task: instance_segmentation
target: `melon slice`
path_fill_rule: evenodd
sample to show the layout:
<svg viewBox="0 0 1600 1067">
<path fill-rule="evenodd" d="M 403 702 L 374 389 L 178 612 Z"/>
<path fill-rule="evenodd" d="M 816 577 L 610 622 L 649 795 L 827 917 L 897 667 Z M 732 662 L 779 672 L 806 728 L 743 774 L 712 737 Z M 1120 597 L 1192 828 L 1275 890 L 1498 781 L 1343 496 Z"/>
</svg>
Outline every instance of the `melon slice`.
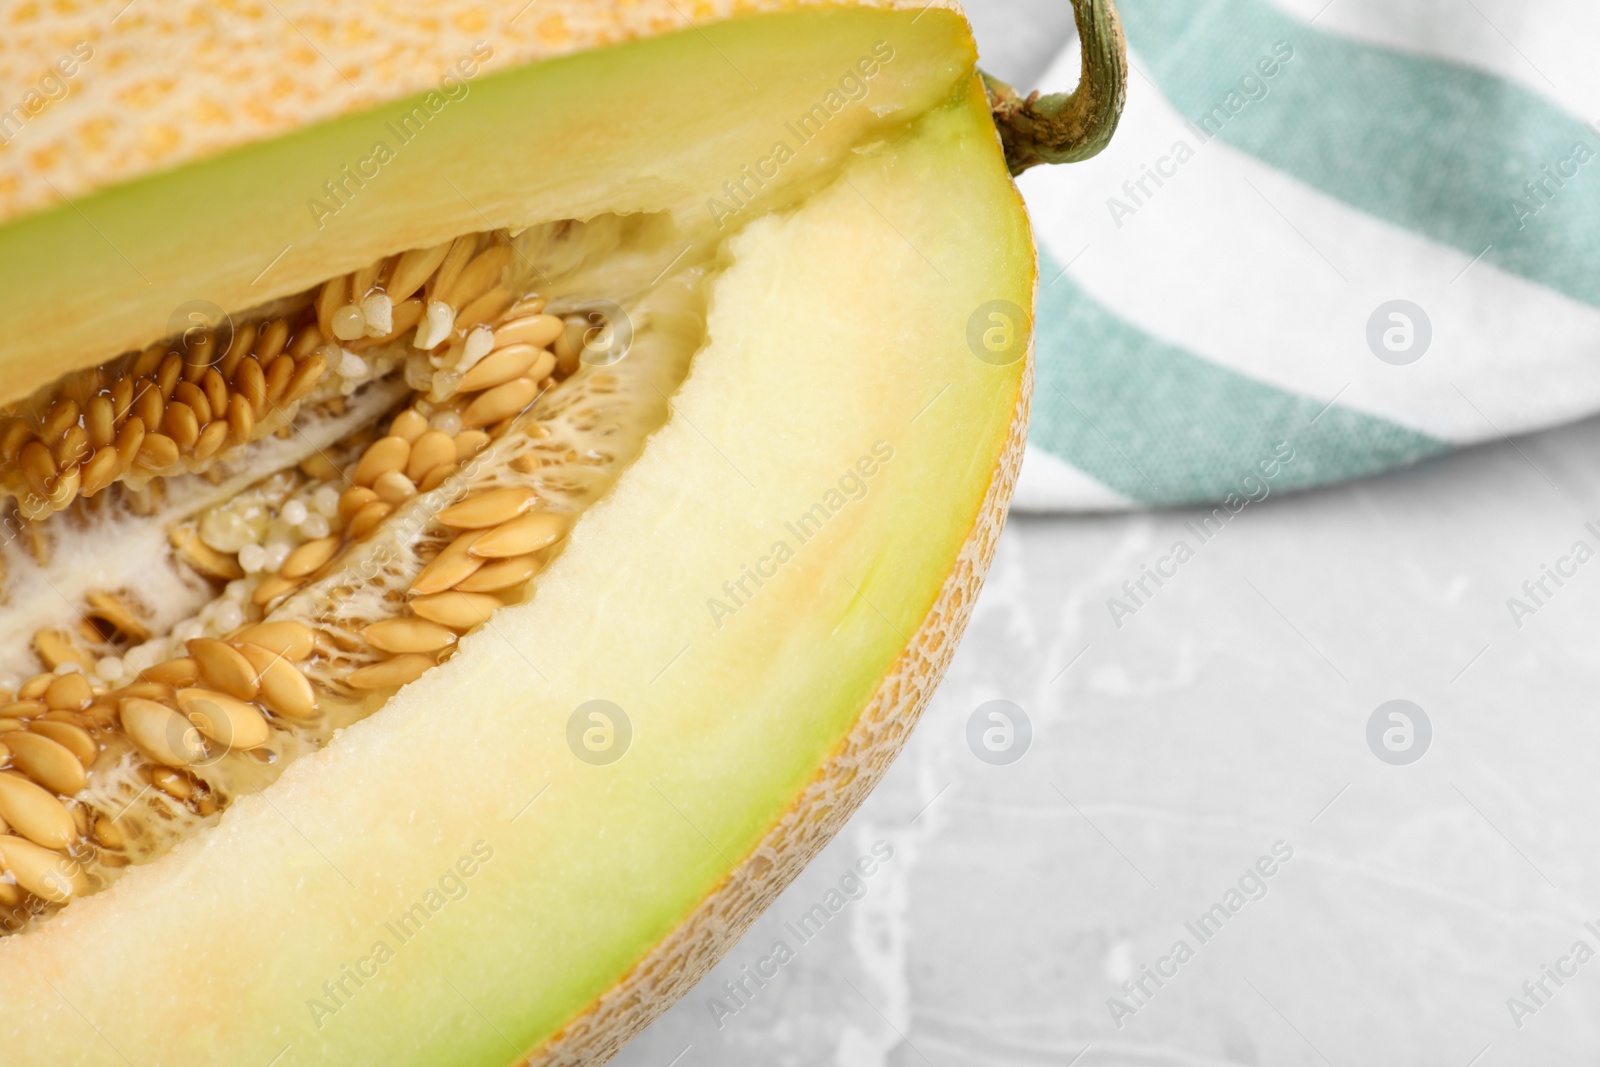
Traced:
<svg viewBox="0 0 1600 1067">
<path fill-rule="evenodd" d="M 1121 100 L 1092 65 L 1078 111 L 1044 112 L 977 77 L 965 21 L 944 7 L 804 7 L 724 19 L 709 9 L 685 32 L 649 3 L 519 37 L 365 184 L 319 199 L 321 182 L 428 98 L 353 97 L 230 144 L 215 130 L 130 165 L 87 152 L 59 182 L 74 202 L 40 209 L 31 171 L 7 188 L 22 212 L 0 226 L 0 296 L 14 329 L 0 357 L 0 502 L 10 534 L 0 554 L 0 907 L 0 963 L 13 978 L 0 1009 L 6 1063 L 600 1063 L 706 970 L 858 804 L 898 749 L 952 652 L 991 554 L 1019 459 L 1028 403 L 1033 245 L 991 110 L 999 112 L 1015 169 L 1067 139 L 1102 140 Z M 1087 49 L 1121 41 L 1103 2 L 1079 6 Z M 148 53 L 165 41 L 159 24 L 135 24 Z"/>
</svg>

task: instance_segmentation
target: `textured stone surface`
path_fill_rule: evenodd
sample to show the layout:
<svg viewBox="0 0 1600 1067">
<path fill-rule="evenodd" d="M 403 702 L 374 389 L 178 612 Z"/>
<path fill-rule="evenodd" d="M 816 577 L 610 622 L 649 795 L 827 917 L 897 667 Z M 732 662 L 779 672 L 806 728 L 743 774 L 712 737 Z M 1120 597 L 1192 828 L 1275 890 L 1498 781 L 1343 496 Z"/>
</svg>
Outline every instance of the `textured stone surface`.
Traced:
<svg viewBox="0 0 1600 1067">
<path fill-rule="evenodd" d="M 1600 484 L 1591 457 L 1600 451 L 1600 420 L 1520 441 L 1475 450 L 1370 482 L 1252 504 L 1203 546 L 1185 526 L 1193 512 L 1082 519 L 1012 519 L 956 661 L 901 758 L 858 814 L 708 978 L 614 1061 L 624 1067 L 771 1065 L 841 1067 L 1069 1064 L 1089 1065 L 1366 1064 L 1491 1065 L 1587 1063 L 1600 1044 L 1600 959 L 1584 965 L 1516 1027 L 1506 1002 L 1581 939 L 1600 950 L 1600 867 L 1596 618 L 1600 613 L 1600 560 L 1585 564 L 1518 630 L 1505 602 L 1580 539 L 1600 549 Z M 1002 697 L 1023 707 L 1035 733 L 1029 752 L 1013 766 L 986 766 L 966 747 L 966 719 L 979 704 Z M 1411 766 L 1389 766 L 1367 748 L 1365 724 L 1378 704 L 1400 697 L 1423 707 L 1435 730 L 1428 753 Z M 896 852 L 817 936 L 802 944 L 789 928 L 878 840 Z M 1294 854 L 1207 944 L 1185 929 L 1281 839 Z M 1196 556 L 1118 630 L 1105 600 L 1181 537 Z M 1105 1002 L 1183 937 L 1195 956 L 1119 1029 Z M 724 982 L 743 980 L 783 939 L 795 955 L 735 1013 Z"/>
</svg>

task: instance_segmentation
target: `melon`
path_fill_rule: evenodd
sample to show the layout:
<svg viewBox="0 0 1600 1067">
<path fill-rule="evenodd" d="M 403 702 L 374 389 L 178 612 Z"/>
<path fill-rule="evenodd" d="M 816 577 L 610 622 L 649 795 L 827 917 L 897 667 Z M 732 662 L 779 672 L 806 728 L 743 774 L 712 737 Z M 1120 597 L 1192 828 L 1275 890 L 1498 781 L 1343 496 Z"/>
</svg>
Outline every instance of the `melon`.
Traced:
<svg viewBox="0 0 1600 1067">
<path fill-rule="evenodd" d="M 1123 100 L 1122 36 L 1105 0 L 1076 3 L 1086 77 L 1069 96 L 1024 98 L 978 71 L 967 21 L 946 4 L 544 0 L 538 4 L 269 5 L 252 14 L 187 4 L 18 12 L 4 84 L 23 87 L 0 158 L 0 541 L 0 966 L 11 976 L 0 1014 L 7 1064 L 601 1063 L 704 973 L 859 804 L 901 745 L 954 649 L 994 548 L 1020 456 L 1028 406 L 1035 265 L 1028 223 L 1010 173 L 1093 154 L 1111 133 Z"/>
</svg>

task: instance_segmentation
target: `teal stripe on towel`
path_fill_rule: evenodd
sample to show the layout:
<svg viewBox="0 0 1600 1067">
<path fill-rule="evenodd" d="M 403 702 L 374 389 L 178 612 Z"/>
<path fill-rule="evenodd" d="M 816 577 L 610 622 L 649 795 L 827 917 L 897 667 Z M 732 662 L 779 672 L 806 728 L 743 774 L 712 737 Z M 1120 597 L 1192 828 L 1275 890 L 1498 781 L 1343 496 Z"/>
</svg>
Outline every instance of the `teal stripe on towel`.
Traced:
<svg viewBox="0 0 1600 1067">
<path fill-rule="evenodd" d="M 1126 496 L 1146 504 L 1169 505 L 1214 501 L 1245 489 L 1240 483 L 1286 441 L 1295 455 L 1270 482 L 1274 491 L 1358 477 L 1446 451 L 1449 445 L 1382 419 L 1295 395 L 1245 377 L 1143 333 L 1098 304 L 1061 271 L 1060 265 L 1041 247 L 1041 280 L 1039 301 L 1038 354 L 1031 441 Z"/>
<path fill-rule="evenodd" d="M 1221 105 L 1279 40 L 1289 42 L 1295 54 L 1265 85 L 1268 94 L 1209 127 L 1224 141 L 1340 200 L 1476 257 L 1488 247 L 1484 261 L 1592 305 L 1600 305 L 1600 271 L 1595 268 L 1595 250 L 1600 247 L 1600 133 L 1537 94 L 1503 79 L 1459 65 L 1364 44 L 1306 25 L 1262 0 L 1126 0 L 1120 5 L 1131 47 L 1178 111 L 1193 124 Z M 1564 169 L 1577 171 L 1561 188 L 1547 181 L 1548 203 L 1530 197 L 1524 183 Z M 1569 162 L 1579 144 L 1591 155 L 1587 163 Z M 1531 216 L 1519 219 L 1513 198 L 1522 198 Z M 1460 18 L 1477 18 L 1466 5 Z"/>
</svg>

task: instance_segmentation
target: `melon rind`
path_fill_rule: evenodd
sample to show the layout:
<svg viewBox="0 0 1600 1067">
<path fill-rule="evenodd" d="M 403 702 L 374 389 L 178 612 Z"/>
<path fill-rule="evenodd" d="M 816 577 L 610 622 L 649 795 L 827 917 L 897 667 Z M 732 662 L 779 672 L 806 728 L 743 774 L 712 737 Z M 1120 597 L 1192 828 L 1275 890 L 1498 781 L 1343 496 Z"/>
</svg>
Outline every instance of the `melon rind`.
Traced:
<svg viewBox="0 0 1600 1067">
<path fill-rule="evenodd" d="M 586 51 L 747 17 L 803 8 L 960 9 L 955 0 L 541 0 L 389 0 L 382 5 L 301 0 L 219 5 L 211 0 L 163 0 L 158 4 L 93 0 L 84 3 L 18 4 L 6 12 L 6 41 L 0 52 L 0 100 L 14 112 L 4 131 L 16 150 L 0 153 L 0 223 L 147 176 L 178 168 L 445 85 Z"/>
<path fill-rule="evenodd" d="M 482 73 L 430 113 L 424 92 L 231 148 L 155 174 L 138 171 L 62 205 L 4 220 L 0 240 L 0 403 L 18 399 L 61 374 L 181 332 L 195 308 L 237 312 L 300 291 L 402 249 L 429 246 L 460 234 L 613 213 L 652 212 L 673 218 L 685 232 L 722 236 L 838 166 L 856 143 L 892 134 L 941 101 L 972 68 L 976 55 L 963 17 L 937 6 L 925 12 L 897 12 L 852 5 L 799 6 L 796 10 L 718 22 L 523 66 Z M 858 99 L 830 114 L 803 146 L 785 127 L 819 103 L 883 43 L 894 50 Z M 711 200 L 729 202 L 725 186 L 770 157 L 778 139 L 790 140 L 796 154 L 761 191 L 759 203 L 731 218 L 713 219 Z M 31 126 L 0 159 L 17 158 Z"/>
</svg>

